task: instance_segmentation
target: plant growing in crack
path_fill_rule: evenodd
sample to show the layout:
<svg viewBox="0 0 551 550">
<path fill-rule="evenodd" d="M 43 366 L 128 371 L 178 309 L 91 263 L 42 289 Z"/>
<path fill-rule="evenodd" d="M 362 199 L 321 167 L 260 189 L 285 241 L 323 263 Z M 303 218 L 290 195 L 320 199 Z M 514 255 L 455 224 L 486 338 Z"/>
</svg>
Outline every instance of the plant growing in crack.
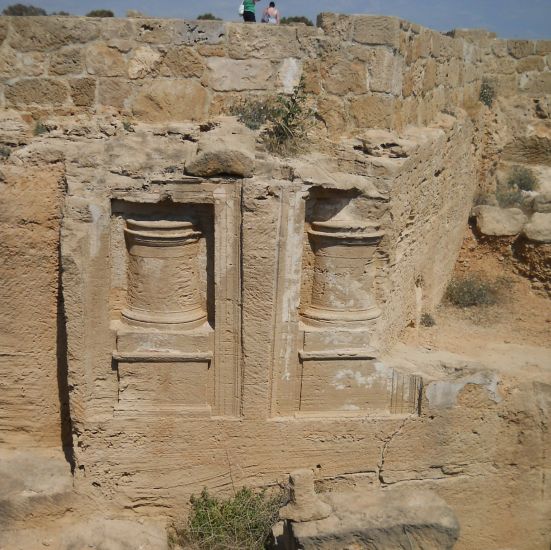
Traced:
<svg viewBox="0 0 551 550">
<path fill-rule="evenodd" d="M 275 101 L 275 106 L 269 117 L 270 125 L 263 135 L 264 141 L 269 151 L 276 154 L 285 155 L 295 154 L 304 148 L 309 128 L 313 124 L 315 113 L 308 105 L 308 98 L 305 90 L 306 84 L 303 76 L 289 97 L 283 94 L 278 95 Z"/>
</svg>

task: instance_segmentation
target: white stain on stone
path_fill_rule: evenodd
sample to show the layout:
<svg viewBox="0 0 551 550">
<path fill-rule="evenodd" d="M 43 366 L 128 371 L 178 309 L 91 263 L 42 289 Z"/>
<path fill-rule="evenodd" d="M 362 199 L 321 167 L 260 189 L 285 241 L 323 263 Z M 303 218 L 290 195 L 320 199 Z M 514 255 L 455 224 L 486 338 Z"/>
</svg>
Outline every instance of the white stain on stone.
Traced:
<svg viewBox="0 0 551 550">
<path fill-rule="evenodd" d="M 283 62 L 279 70 L 278 76 L 285 93 L 291 94 L 294 88 L 299 84 L 302 72 L 302 62 L 295 58 L 286 58 Z"/>
<path fill-rule="evenodd" d="M 343 405 L 341 409 L 341 410 L 348 411 L 357 411 L 361 410 L 359 406 L 346 403 L 348 404 Z"/>
<path fill-rule="evenodd" d="M 465 376 L 453 381 L 436 381 L 429 384 L 426 390 L 426 395 L 431 408 L 450 408 L 454 406 L 458 396 L 461 391 L 466 385 L 471 384 L 479 385 L 485 387 L 494 402 L 499 403 L 502 399 L 498 392 L 499 379 L 497 375 L 488 373 L 479 372 L 471 375 Z"/>
<path fill-rule="evenodd" d="M 392 370 L 387 368 L 381 363 L 374 363 L 374 372 L 370 374 L 363 373 L 357 370 L 349 369 L 343 369 L 337 372 L 333 378 L 332 385 L 338 390 L 344 390 L 351 387 L 353 385 L 359 387 L 371 388 L 376 384 L 380 384 L 382 383 L 387 385 L 392 382 Z"/>
</svg>

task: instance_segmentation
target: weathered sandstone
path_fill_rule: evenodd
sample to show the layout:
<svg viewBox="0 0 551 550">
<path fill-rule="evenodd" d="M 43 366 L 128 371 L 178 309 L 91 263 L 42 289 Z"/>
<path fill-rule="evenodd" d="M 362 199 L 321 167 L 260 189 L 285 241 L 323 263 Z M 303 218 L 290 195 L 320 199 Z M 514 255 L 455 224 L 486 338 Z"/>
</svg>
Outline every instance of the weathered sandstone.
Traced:
<svg viewBox="0 0 551 550">
<path fill-rule="evenodd" d="M 551 76 L 549 41 L 506 41 L 482 30 L 456 30 L 448 36 L 393 17 L 321 14 L 318 28 L 253 26 L 239 23 L 141 18 L 0 17 L 0 438 L 4 487 L 0 498 L 1 546 L 29 549 L 35 542 L 61 548 L 143 544 L 163 549 L 166 519 L 182 520 L 191 496 L 204 489 L 224 495 L 243 485 L 259 487 L 285 483 L 294 470 L 294 501 L 286 511 L 299 543 L 333 548 L 339 531 L 345 544 L 373 539 L 390 548 L 407 544 L 403 534 L 411 532 L 419 546 L 498 549 L 549 548 L 549 536 L 549 349 L 501 344 L 492 360 L 398 345 L 406 326 L 418 331 L 423 313 L 435 311 L 451 277 L 477 191 L 493 191 L 503 166 L 519 163 L 537 168 L 542 186 L 527 224 L 523 211 L 478 207 L 479 230 L 487 236 L 507 234 L 510 257 L 525 266 L 530 277 L 549 281 L 548 194 Z M 230 116 L 237 106 L 289 96 L 304 77 L 310 123 L 294 159 L 269 153 L 260 131 L 252 131 Z M 478 101 L 483 78 L 497 92 L 491 109 Z M 35 475 L 17 473 L 18 461 L 29 471 L 38 460 Z"/>
</svg>

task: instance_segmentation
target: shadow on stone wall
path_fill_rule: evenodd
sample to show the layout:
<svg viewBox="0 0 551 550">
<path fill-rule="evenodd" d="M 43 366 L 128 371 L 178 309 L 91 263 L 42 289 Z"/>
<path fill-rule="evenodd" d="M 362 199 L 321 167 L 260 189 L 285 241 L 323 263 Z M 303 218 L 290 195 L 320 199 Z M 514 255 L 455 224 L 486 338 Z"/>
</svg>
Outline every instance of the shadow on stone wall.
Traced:
<svg viewBox="0 0 551 550">
<path fill-rule="evenodd" d="M 74 472 L 75 464 L 72 437 L 72 422 L 70 414 L 69 397 L 68 371 L 67 350 L 67 337 L 65 311 L 61 279 L 61 254 L 60 247 L 58 247 L 58 275 L 57 298 L 57 307 L 56 320 L 57 326 L 56 347 L 58 395 L 60 407 L 60 430 L 61 444 L 66 460 L 70 464 L 72 473 Z"/>
</svg>

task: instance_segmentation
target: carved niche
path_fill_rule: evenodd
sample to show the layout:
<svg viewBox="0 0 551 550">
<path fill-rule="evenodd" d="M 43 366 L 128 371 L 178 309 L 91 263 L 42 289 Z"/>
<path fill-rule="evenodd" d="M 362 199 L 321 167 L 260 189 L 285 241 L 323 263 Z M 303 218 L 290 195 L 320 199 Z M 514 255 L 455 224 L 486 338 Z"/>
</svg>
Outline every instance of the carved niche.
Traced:
<svg viewBox="0 0 551 550">
<path fill-rule="evenodd" d="M 230 187 L 190 186 L 189 190 L 175 193 L 170 203 L 133 203 L 128 197 L 113 203 L 112 241 L 119 244 L 118 251 L 124 250 L 124 261 L 119 261 L 113 290 L 115 309 L 119 310 L 112 323 L 116 336 L 116 347 L 113 356 L 118 372 L 119 388 L 116 415 L 165 415 L 169 413 L 206 416 L 234 416 L 239 414 L 239 295 L 239 224 L 238 193 Z"/>
<path fill-rule="evenodd" d="M 382 314 L 375 293 L 375 282 L 384 232 L 368 201 L 348 191 L 314 190 L 300 195 L 304 200 L 289 200 L 286 231 L 291 228 L 303 235 L 303 259 L 294 260 L 292 265 L 285 264 L 283 269 L 293 273 L 301 263 L 300 281 L 284 284 L 285 293 L 277 313 L 283 328 L 276 335 L 274 362 L 274 387 L 272 391 L 272 414 L 279 416 L 291 414 L 301 416 L 412 413 L 417 412 L 421 378 L 405 375 L 383 364 L 378 358 L 378 351 L 372 343 L 377 329 L 377 320 Z M 284 248 L 279 252 L 284 263 L 292 251 Z M 288 307 L 289 300 L 296 300 L 295 311 Z M 296 358 L 292 360 L 293 350 Z"/>
<path fill-rule="evenodd" d="M 326 221 L 313 221 L 308 232 L 315 258 L 311 300 L 302 314 L 306 322 L 314 326 L 342 325 L 375 319 L 380 316 L 381 311 L 377 306 L 372 290 L 374 277 L 373 256 L 384 234 L 376 225 L 371 225 L 350 219 L 334 219 Z"/>
</svg>

